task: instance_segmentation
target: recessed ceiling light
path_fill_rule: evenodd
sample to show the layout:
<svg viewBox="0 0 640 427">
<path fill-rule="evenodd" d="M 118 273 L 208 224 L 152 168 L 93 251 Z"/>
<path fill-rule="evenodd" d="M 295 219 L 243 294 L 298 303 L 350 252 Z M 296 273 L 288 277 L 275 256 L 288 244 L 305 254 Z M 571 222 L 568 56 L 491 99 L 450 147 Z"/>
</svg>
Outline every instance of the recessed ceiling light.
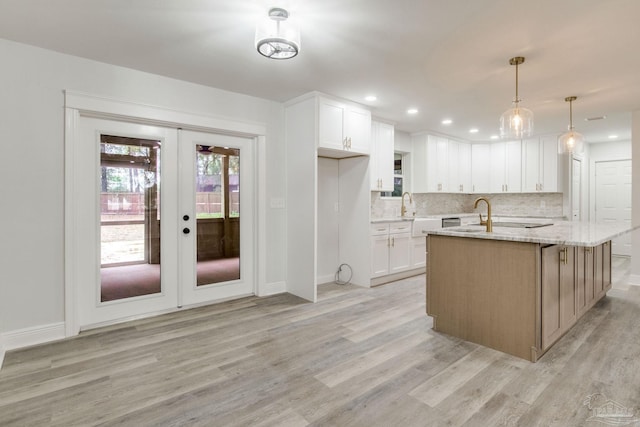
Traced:
<svg viewBox="0 0 640 427">
<path fill-rule="evenodd" d="M 610 139 L 614 139 L 618 138 L 618 135 L 609 135 L 608 138 Z"/>
<path fill-rule="evenodd" d="M 440 122 L 444 125 L 448 125 L 452 124 L 452 120 L 450 119 L 445 119 Z"/>
<path fill-rule="evenodd" d="M 471 133 L 477 133 L 480 131 L 476 128 L 472 128 L 468 131 Z"/>
<path fill-rule="evenodd" d="M 418 113 L 418 109 L 415 108 L 411 108 L 407 110 L 407 113 L 413 115 Z"/>
<path fill-rule="evenodd" d="M 491 134 L 490 139 L 495 140 L 496 140 L 500 137 L 497 135 L 492 135 Z"/>
<path fill-rule="evenodd" d="M 372 102 L 377 100 L 377 97 L 374 95 L 370 95 L 365 97 L 365 100 L 369 102 Z"/>
</svg>

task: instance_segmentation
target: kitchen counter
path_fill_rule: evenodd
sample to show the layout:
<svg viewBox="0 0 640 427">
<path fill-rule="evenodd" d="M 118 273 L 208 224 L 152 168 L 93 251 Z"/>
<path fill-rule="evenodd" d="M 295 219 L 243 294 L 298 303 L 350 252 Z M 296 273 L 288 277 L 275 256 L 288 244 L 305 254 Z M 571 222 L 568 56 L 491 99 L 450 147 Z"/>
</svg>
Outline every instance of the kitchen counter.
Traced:
<svg viewBox="0 0 640 427">
<path fill-rule="evenodd" d="M 492 233 L 487 233 L 484 226 L 462 226 L 428 231 L 427 238 L 426 311 L 433 319 L 433 329 L 457 337 L 535 362 L 577 322 L 594 305 L 603 298 L 611 287 L 611 239 L 638 228 L 637 226 L 560 221 L 552 225 L 535 228 L 494 227 Z"/>
<path fill-rule="evenodd" d="M 485 225 L 471 225 L 447 228 L 429 231 L 429 234 L 459 237 L 533 243 L 550 244 L 593 247 L 631 231 L 640 228 L 640 226 L 636 226 L 601 223 L 557 221 L 553 225 L 535 228 L 522 228 L 502 227 L 494 225 L 492 233 L 487 233 Z"/>
<path fill-rule="evenodd" d="M 414 221 L 415 217 L 397 217 L 395 218 L 384 218 L 372 219 L 371 218 L 370 223 L 374 224 L 379 223 L 389 223 L 393 222 L 410 221 Z"/>
</svg>

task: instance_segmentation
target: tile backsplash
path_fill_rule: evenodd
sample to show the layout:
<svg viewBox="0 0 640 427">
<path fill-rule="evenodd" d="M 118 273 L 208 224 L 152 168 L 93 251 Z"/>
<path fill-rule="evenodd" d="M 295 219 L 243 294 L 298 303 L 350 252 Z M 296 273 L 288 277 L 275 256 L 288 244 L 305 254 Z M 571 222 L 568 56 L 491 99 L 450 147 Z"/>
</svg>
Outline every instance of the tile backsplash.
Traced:
<svg viewBox="0 0 640 427">
<path fill-rule="evenodd" d="M 417 193 L 412 195 L 413 203 L 409 205 L 409 199 L 405 195 L 405 202 L 409 216 L 415 211 L 417 216 L 463 213 L 474 213 L 473 204 L 476 198 L 483 196 L 490 200 L 492 207 L 492 214 L 510 216 L 547 217 L 563 217 L 563 193 L 521 193 L 499 194 L 459 194 Z M 381 198 L 379 192 L 371 192 L 371 219 L 392 218 L 400 216 L 401 202 L 399 198 Z M 486 207 L 482 207 L 482 212 L 486 211 Z"/>
</svg>

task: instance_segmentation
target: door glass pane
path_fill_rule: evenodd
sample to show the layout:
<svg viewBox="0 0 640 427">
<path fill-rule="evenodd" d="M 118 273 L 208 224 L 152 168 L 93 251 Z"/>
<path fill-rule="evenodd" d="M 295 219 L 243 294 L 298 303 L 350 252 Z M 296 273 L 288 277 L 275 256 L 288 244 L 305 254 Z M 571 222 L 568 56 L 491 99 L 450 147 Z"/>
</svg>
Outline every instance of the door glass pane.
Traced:
<svg viewBox="0 0 640 427">
<path fill-rule="evenodd" d="M 240 150 L 223 147 L 197 145 L 195 150 L 196 160 L 196 208 L 197 230 L 196 234 L 197 256 L 197 286 L 200 286 L 240 279 L 240 189 L 239 174 Z"/>
<path fill-rule="evenodd" d="M 160 181 L 160 142 L 157 141 L 102 135 L 100 149 L 101 169 L 100 215 L 101 247 L 100 251 L 101 263 L 101 302 L 157 293 L 161 292 L 160 279 L 160 215 L 159 209 Z"/>
</svg>

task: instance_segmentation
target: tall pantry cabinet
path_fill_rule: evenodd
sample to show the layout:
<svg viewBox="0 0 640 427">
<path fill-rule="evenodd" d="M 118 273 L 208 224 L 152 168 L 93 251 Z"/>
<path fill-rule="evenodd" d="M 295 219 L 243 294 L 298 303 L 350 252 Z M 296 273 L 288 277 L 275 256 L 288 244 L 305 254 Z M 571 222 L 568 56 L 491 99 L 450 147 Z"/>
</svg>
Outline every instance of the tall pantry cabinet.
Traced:
<svg viewBox="0 0 640 427">
<path fill-rule="evenodd" d="M 287 202 L 287 292 L 315 302 L 317 298 L 317 285 L 326 281 L 338 268 L 340 264 L 348 264 L 352 272 L 351 283 L 369 287 L 370 279 L 369 238 L 370 194 L 369 159 L 371 131 L 371 112 L 356 104 L 314 92 L 285 103 L 286 174 L 287 178 L 286 198 Z M 337 253 L 337 257 L 318 256 L 329 252 Z M 332 176 L 322 176 L 331 170 Z M 337 184 L 323 185 L 328 182 Z M 319 200 L 323 203 L 321 210 Z"/>
</svg>

